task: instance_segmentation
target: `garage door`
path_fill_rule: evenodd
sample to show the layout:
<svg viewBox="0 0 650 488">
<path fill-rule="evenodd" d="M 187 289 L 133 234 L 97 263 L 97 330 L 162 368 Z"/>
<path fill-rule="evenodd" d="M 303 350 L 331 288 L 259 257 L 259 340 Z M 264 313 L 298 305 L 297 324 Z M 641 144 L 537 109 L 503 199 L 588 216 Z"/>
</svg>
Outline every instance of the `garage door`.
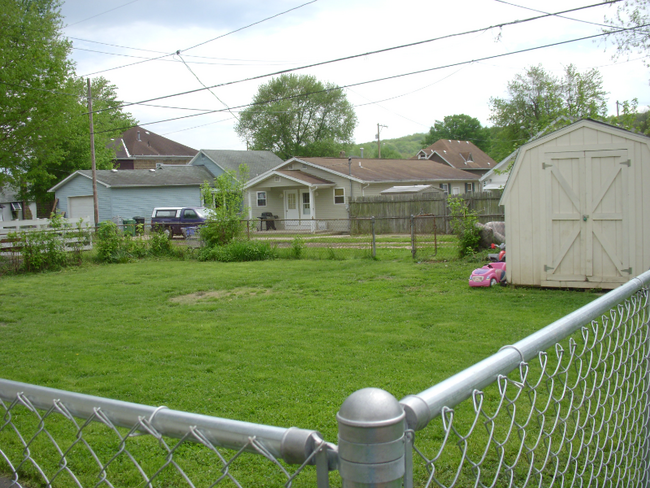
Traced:
<svg viewBox="0 0 650 488">
<path fill-rule="evenodd" d="M 76 220 L 81 218 L 94 224 L 94 205 L 92 196 L 85 196 L 83 197 L 70 197 L 68 201 L 68 218 Z"/>
</svg>

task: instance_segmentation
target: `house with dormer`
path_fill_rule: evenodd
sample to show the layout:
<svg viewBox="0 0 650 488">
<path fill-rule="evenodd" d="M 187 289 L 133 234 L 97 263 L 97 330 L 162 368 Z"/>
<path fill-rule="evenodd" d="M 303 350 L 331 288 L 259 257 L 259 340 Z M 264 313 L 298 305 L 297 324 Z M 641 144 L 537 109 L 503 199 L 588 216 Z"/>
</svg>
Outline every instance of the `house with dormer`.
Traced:
<svg viewBox="0 0 650 488">
<path fill-rule="evenodd" d="M 468 172 L 480 177 L 495 167 L 497 163 L 489 156 L 470 141 L 465 141 L 441 139 L 433 144 L 419 151 L 412 159 L 425 159 L 460 170 Z M 477 184 L 466 187 L 464 192 L 481 191 Z"/>
</svg>

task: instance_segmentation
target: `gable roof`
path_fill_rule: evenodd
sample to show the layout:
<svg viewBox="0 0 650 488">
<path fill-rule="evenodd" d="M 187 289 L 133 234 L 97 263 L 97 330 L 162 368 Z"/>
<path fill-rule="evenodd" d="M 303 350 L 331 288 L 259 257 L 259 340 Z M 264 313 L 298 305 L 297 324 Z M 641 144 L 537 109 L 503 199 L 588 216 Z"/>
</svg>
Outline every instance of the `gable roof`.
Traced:
<svg viewBox="0 0 650 488">
<path fill-rule="evenodd" d="M 542 136 L 523 145 L 517 150 L 516 157 L 499 203 L 499 205 L 505 205 L 510 193 L 513 182 L 516 178 L 526 153 L 531 149 L 543 144 L 549 141 L 586 127 L 623 138 L 629 139 L 646 144 L 650 149 L 650 137 L 630 131 L 625 129 L 605 122 L 587 118 L 583 118 L 573 123 Z"/>
<path fill-rule="evenodd" d="M 322 158 L 316 157 L 302 158 L 294 157 L 257 177 L 250 180 L 245 187 L 250 187 L 274 175 L 289 177 L 289 175 L 298 176 L 308 173 L 285 168 L 293 163 L 301 163 L 305 168 L 310 167 L 363 184 L 374 183 L 386 183 L 448 181 L 478 181 L 479 177 L 477 175 L 428 160 L 406 159 L 395 160 L 350 158 L 350 165 L 347 158 Z M 309 185 L 327 185 L 333 182 L 318 177 L 318 181 L 308 182 Z M 310 175 L 311 179 L 317 177 Z"/>
<path fill-rule="evenodd" d="M 382 182 L 400 182 L 442 180 L 451 181 L 478 181 L 478 176 L 455 168 L 442 165 L 428 160 L 406 159 L 391 160 L 387 159 L 362 159 L 353 157 L 349 166 L 347 158 L 295 158 L 295 160 L 316 166 L 338 175 L 348 177 L 350 172 L 353 178 L 365 183 Z"/>
<path fill-rule="evenodd" d="M 449 166 L 466 171 L 492 169 L 497 163 L 489 156 L 470 141 L 464 141 L 441 139 L 424 149 L 420 150 L 412 159 L 432 159 L 436 154 L 446 162 Z"/>
<path fill-rule="evenodd" d="M 202 153 L 225 171 L 231 170 L 236 172 L 239 168 L 240 164 L 247 164 L 250 173 L 249 176 L 253 178 L 277 166 L 283 162 L 280 158 L 270 151 L 253 151 L 231 150 L 217 150 L 201 149 L 200 152 Z"/>
<path fill-rule="evenodd" d="M 176 156 L 193 157 L 199 151 L 166 138 L 139 126 L 135 126 L 125 131 L 122 136 L 114 141 L 114 146 L 117 159 L 133 159 L 144 156 Z"/>
<path fill-rule="evenodd" d="M 155 170 L 97 170 L 97 183 L 109 188 L 114 187 L 151 187 L 174 186 L 200 186 L 205 181 L 213 181 L 214 177 L 207 169 L 201 166 L 193 166 L 180 165 L 176 166 L 168 166 Z M 69 176 L 48 191 L 52 192 L 57 190 L 76 177 L 84 177 L 92 181 L 92 170 L 79 170 Z"/>
</svg>

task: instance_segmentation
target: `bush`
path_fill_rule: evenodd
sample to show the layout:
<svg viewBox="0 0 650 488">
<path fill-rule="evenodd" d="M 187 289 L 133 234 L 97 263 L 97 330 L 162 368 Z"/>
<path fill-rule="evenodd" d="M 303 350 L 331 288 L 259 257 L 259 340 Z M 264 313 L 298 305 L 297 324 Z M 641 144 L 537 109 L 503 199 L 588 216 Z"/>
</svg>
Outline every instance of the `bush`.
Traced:
<svg viewBox="0 0 650 488">
<path fill-rule="evenodd" d="M 448 196 L 448 204 L 452 215 L 451 226 L 453 233 L 458 236 L 459 242 L 458 249 L 460 257 L 470 256 L 476 253 L 481 239 L 480 230 L 477 226 L 478 220 L 477 213 L 469 208 L 462 197 L 454 196 Z"/>
<path fill-rule="evenodd" d="M 149 256 L 161 257 L 162 256 L 172 256 L 176 255 L 174 246 L 166 235 L 162 232 L 156 232 L 152 233 L 149 239 L 144 239 L 142 236 L 134 237 L 120 230 L 116 224 L 110 221 L 101 222 L 97 235 L 95 247 L 96 251 L 96 258 L 99 262 L 114 263 L 124 263 L 136 258 L 143 258 Z"/>
<path fill-rule="evenodd" d="M 299 235 L 294 237 L 290 250 L 290 256 L 295 259 L 300 259 L 304 252 L 304 239 Z"/>
<path fill-rule="evenodd" d="M 259 241 L 234 240 L 230 244 L 208 248 L 203 248 L 200 252 L 198 257 L 199 261 L 239 262 L 268 260 L 277 258 L 277 250 L 267 242 Z"/>
<path fill-rule="evenodd" d="M 81 220 L 77 225 L 76 231 L 70 224 L 65 223 L 61 215 L 53 214 L 49 223 L 50 229 L 45 230 L 25 231 L 8 234 L 13 239 L 21 257 L 20 267 L 25 271 L 31 272 L 49 270 L 58 270 L 69 265 L 81 263 L 81 252 L 84 245 L 90 242 L 90 230 L 83 227 Z"/>
</svg>

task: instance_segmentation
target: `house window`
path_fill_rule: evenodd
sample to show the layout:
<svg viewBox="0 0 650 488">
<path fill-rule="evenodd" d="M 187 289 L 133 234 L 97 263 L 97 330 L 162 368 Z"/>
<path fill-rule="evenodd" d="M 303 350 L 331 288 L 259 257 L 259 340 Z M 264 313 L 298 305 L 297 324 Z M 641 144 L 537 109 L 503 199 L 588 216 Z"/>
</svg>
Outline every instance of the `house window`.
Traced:
<svg viewBox="0 0 650 488">
<path fill-rule="evenodd" d="M 449 192 L 449 184 L 445 183 L 441 183 L 440 186 L 440 187 L 447 195 Z"/>
<path fill-rule="evenodd" d="M 310 210 L 310 194 L 307 192 L 303 193 L 302 194 L 302 206 L 303 212 L 302 210 L 303 215 L 310 215 L 311 211 Z"/>
<path fill-rule="evenodd" d="M 267 196 L 266 191 L 259 191 L 255 194 L 257 194 L 257 206 L 260 207 L 266 207 L 267 205 Z"/>
<path fill-rule="evenodd" d="M 280 176 L 274 176 L 274 182 L 280 182 L 281 180 Z"/>
<path fill-rule="evenodd" d="M 334 204 L 344 204 L 345 202 L 345 192 L 344 188 L 335 188 L 334 191 Z"/>
<path fill-rule="evenodd" d="M 470 193 L 474 191 L 474 184 L 473 182 L 471 183 L 465 183 L 465 191 L 466 193 Z"/>
<path fill-rule="evenodd" d="M 452 195 L 456 195 L 460 194 L 460 190 L 459 187 L 452 187 Z"/>
</svg>

